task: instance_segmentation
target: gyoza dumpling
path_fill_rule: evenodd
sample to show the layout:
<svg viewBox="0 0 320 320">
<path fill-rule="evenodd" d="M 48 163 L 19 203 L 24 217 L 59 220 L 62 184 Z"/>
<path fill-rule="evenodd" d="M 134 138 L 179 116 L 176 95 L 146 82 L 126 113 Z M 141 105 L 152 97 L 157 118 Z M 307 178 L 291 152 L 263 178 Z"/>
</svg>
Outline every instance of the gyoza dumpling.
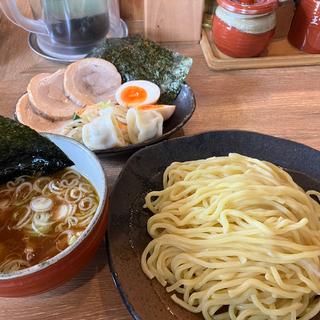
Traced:
<svg viewBox="0 0 320 320">
<path fill-rule="evenodd" d="M 135 144 L 140 143 L 153 138 L 161 136 L 163 131 L 163 118 L 161 114 L 155 111 L 140 111 L 132 108 L 128 110 L 126 120 L 127 118 L 127 124 L 128 132 L 131 143 Z"/>
<path fill-rule="evenodd" d="M 103 115 L 95 119 L 89 123 L 84 125 L 82 129 L 82 138 L 83 142 L 89 149 L 94 150 L 99 150 L 117 147 L 125 146 L 126 144 L 123 137 L 117 121 L 113 113 L 112 107 L 107 111 L 105 111 Z"/>
</svg>

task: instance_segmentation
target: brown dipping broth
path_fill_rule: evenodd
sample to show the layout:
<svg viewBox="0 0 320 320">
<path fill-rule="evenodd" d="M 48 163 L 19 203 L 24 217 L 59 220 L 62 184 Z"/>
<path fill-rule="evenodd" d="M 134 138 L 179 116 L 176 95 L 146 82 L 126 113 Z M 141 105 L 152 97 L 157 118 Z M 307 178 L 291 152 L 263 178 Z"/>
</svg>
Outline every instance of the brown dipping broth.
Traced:
<svg viewBox="0 0 320 320">
<path fill-rule="evenodd" d="M 73 243 L 87 227 L 92 219 L 99 203 L 99 198 L 96 191 L 89 181 L 77 173 L 73 174 L 74 171 L 67 169 L 53 175 L 39 184 L 41 190 L 32 190 L 31 197 L 26 201 L 22 200 L 29 192 L 31 188 L 22 188 L 17 196 L 17 189 L 24 183 L 30 183 L 33 187 L 40 177 L 20 177 L 0 187 L 0 273 L 4 272 L 1 267 L 7 261 L 18 259 L 15 266 L 5 273 L 11 272 L 30 267 L 53 257 Z M 22 207 L 28 204 L 32 208 L 31 201 L 38 197 L 43 197 L 51 203 L 50 210 L 42 212 L 31 210 L 31 214 L 26 214 L 27 210 Z M 46 218 L 45 220 L 38 219 L 39 224 L 35 223 L 35 229 L 33 229 L 32 224 L 37 213 Z M 49 183 L 54 190 L 58 190 L 59 194 L 50 192 Z M 8 193 L 8 184 L 12 190 Z M 19 179 L 25 180 L 19 184 Z M 24 227 L 18 228 L 19 223 Z M 89 203 L 94 204 L 91 209 Z"/>
</svg>

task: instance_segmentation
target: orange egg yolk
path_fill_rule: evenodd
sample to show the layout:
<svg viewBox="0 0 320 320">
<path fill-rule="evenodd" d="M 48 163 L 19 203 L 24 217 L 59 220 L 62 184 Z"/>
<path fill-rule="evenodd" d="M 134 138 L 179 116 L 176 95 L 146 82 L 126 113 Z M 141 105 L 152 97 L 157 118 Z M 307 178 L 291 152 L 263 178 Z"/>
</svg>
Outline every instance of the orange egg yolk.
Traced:
<svg viewBox="0 0 320 320">
<path fill-rule="evenodd" d="M 137 104 L 141 103 L 145 101 L 147 97 L 147 92 L 143 88 L 136 86 L 129 86 L 125 88 L 124 89 L 121 93 L 121 100 L 127 105 Z"/>
</svg>

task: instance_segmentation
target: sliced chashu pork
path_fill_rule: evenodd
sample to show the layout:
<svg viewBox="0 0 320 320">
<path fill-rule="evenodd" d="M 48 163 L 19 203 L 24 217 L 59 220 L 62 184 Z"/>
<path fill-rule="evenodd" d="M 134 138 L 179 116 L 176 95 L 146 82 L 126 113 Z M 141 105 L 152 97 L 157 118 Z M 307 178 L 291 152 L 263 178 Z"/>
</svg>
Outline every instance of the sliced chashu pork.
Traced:
<svg viewBox="0 0 320 320">
<path fill-rule="evenodd" d="M 28 94 L 24 94 L 19 100 L 16 106 L 16 116 L 19 122 L 39 132 L 46 132 L 60 134 L 62 133 L 63 129 L 68 122 L 69 121 L 52 121 L 48 120 L 37 114 L 33 112 L 29 99 Z"/>
<path fill-rule="evenodd" d="M 81 106 L 91 105 L 103 101 L 114 100 L 114 96 L 116 91 L 121 84 L 121 76 L 114 65 L 106 60 L 95 58 L 86 58 L 71 64 L 66 70 L 64 80 L 64 87 L 66 95 L 75 103 Z"/>
<path fill-rule="evenodd" d="M 39 74 L 32 78 L 27 88 L 30 101 L 34 112 L 48 119 L 48 120 L 57 121 L 67 120 L 72 118 L 74 113 L 80 108 L 75 104 L 65 95 L 64 90 L 64 77 L 65 69 L 60 69 L 52 74 L 43 73 Z"/>
</svg>

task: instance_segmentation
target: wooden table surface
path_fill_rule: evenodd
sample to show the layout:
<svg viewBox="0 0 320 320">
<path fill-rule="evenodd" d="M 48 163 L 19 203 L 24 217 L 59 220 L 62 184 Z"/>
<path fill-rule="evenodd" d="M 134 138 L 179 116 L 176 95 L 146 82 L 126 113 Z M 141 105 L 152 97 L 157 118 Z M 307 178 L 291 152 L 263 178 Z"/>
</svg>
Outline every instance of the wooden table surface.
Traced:
<svg viewBox="0 0 320 320">
<path fill-rule="evenodd" d="M 190 135 L 211 130 L 236 129 L 251 130 L 291 139 L 304 143 L 320 150 L 320 67 L 307 67 L 225 72 L 211 72 L 207 67 L 199 45 L 172 44 L 171 48 L 194 58 L 194 64 L 188 80 L 195 93 L 197 101 L 197 109 L 193 117 L 178 135 Z M 114 285 L 108 268 L 104 244 L 101 244 L 100 250 L 88 266 L 76 277 L 59 288 L 44 294 L 28 298 L 10 299 L 0 298 L 0 319 L 40 319 L 44 320 L 53 319 L 71 320 L 92 319 L 124 320 L 130 317 Z M 54 71 L 64 65 L 45 60 L 31 52 L 27 44 L 27 33 L 10 23 L 0 14 L 0 115 L 12 117 L 17 99 L 26 91 L 26 87 L 31 77 L 37 73 Z M 127 158 L 123 156 L 111 158 L 100 157 L 107 175 L 110 188 L 112 186 Z"/>
</svg>

